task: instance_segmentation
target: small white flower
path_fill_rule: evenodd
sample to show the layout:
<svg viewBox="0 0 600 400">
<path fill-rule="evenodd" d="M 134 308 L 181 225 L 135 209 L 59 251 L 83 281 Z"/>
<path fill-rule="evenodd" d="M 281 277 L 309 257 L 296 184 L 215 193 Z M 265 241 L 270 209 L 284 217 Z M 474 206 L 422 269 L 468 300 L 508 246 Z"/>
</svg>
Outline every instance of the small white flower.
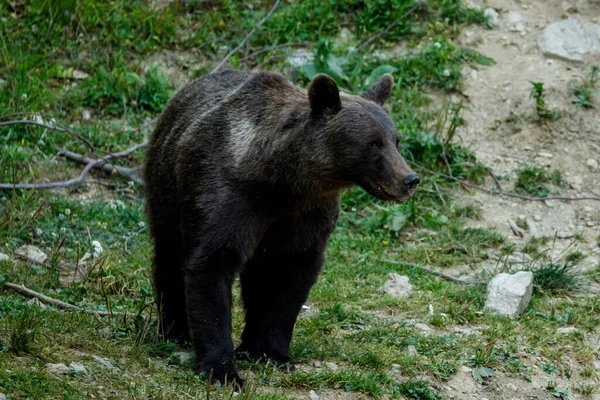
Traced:
<svg viewBox="0 0 600 400">
<path fill-rule="evenodd" d="M 29 96 L 25 93 L 22 93 L 21 97 L 23 98 L 21 99 L 25 99 Z"/>
<path fill-rule="evenodd" d="M 434 45 L 434 47 L 439 48 L 437 49 L 441 48 L 441 44 L 439 42 L 435 42 Z"/>
<path fill-rule="evenodd" d="M 102 254 L 103 250 L 102 246 L 101 245 L 98 241 L 94 240 L 91 244 L 93 249 L 92 252 L 92 256 L 95 258 L 99 257 Z"/>
<path fill-rule="evenodd" d="M 429 304 L 429 315 L 433 316 L 434 314 L 434 310 L 432 304 Z"/>
<path fill-rule="evenodd" d="M 443 75 L 447 77 L 451 75 L 451 73 L 449 69 L 445 69 L 443 72 Z"/>
<path fill-rule="evenodd" d="M 67 217 L 68 216 L 71 214 L 71 210 L 68 208 L 67 207 L 64 211 L 64 213 Z"/>
<path fill-rule="evenodd" d="M 59 214 L 59 219 L 62 220 L 64 220 L 65 219 L 65 215 L 62 213 Z"/>
<path fill-rule="evenodd" d="M 33 117 L 33 121 L 38 122 L 36 123 L 44 124 L 45 122 L 42 117 L 41 115 L 37 114 L 36 113 Z"/>
<path fill-rule="evenodd" d="M 146 225 L 144 221 L 140 221 L 138 224 L 139 227 L 142 228 L 146 226 L 144 225 Z"/>
<path fill-rule="evenodd" d="M 59 231 L 60 231 L 61 235 L 62 234 L 66 233 L 66 229 L 65 227 L 61 227 Z"/>
</svg>

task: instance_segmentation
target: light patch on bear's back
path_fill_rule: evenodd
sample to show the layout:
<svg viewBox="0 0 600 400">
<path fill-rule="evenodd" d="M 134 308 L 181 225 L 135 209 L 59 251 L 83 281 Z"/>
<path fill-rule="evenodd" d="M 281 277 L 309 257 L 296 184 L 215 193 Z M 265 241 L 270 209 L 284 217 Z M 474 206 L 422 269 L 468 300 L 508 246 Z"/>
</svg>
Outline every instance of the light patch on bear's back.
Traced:
<svg viewBox="0 0 600 400">
<path fill-rule="evenodd" d="M 231 124 L 229 140 L 229 146 L 236 165 L 239 166 L 252 152 L 253 147 L 257 132 L 257 127 L 248 119 L 242 117 Z"/>
</svg>

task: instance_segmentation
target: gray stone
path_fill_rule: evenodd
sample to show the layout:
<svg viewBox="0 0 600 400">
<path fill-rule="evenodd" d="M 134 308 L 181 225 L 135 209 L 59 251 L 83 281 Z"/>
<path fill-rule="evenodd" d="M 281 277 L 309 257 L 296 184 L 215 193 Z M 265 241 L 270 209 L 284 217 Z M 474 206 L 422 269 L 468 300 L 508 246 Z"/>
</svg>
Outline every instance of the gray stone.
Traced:
<svg viewBox="0 0 600 400">
<path fill-rule="evenodd" d="M 111 362 L 104 358 L 96 355 L 92 355 L 92 358 L 97 361 L 100 365 L 110 370 L 116 370 L 116 368 Z"/>
<path fill-rule="evenodd" d="M 507 13 L 506 18 L 506 22 L 509 24 L 514 24 L 519 23 L 523 21 L 523 18 L 521 14 L 517 12 L 513 11 L 511 11 Z"/>
<path fill-rule="evenodd" d="M 72 362 L 69 364 L 69 368 L 74 371 L 78 373 L 84 373 L 88 371 L 86 369 L 81 363 L 77 362 Z"/>
<path fill-rule="evenodd" d="M 588 159 L 586 162 L 586 164 L 590 170 L 591 171 L 595 171 L 598 169 L 599 165 L 598 161 L 597 161 L 594 159 Z"/>
<path fill-rule="evenodd" d="M 406 348 L 405 352 L 407 355 L 412 356 L 418 355 L 418 353 L 416 348 L 414 345 L 410 345 Z"/>
<path fill-rule="evenodd" d="M 319 397 L 315 391 L 313 390 L 311 390 L 308 395 L 309 399 L 314 400 L 318 400 L 319 398 Z"/>
<path fill-rule="evenodd" d="M 7 400 L 7 398 L 5 394 L 4 393 L 0 393 L 0 400 Z"/>
<path fill-rule="evenodd" d="M 323 363 L 320 361 L 316 360 L 311 363 L 312 366 L 316 368 L 321 368 L 323 367 Z"/>
<path fill-rule="evenodd" d="M 484 15 L 488 17 L 489 19 L 489 24 L 493 27 L 495 27 L 499 22 L 499 16 L 498 12 L 493 8 L 489 7 L 484 10 Z"/>
<path fill-rule="evenodd" d="M 340 31 L 338 35 L 335 40 L 335 46 L 341 48 L 346 47 L 353 42 L 353 34 L 348 28 L 344 27 Z"/>
<path fill-rule="evenodd" d="M 288 57 L 288 61 L 292 67 L 297 67 L 313 62 L 314 58 L 314 53 L 305 49 L 297 49 Z"/>
<path fill-rule="evenodd" d="M 179 360 L 180 364 L 184 364 L 191 360 L 193 360 L 193 354 L 188 352 L 177 352 L 172 354 L 180 359 Z"/>
<path fill-rule="evenodd" d="M 431 334 L 433 331 L 434 330 L 427 325 L 422 323 L 415 323 L 414 326 L 417 329 L 421 331 L 421 333 L 426 334 Z"/>
<path fill-rule="evenodd" d="M 596 24 L 575 19 L 569 19 L 555 22 L 547 26 L 538 40 L 538 45 L 543 54 L 548 57 L 566 60 L 582 62 L 585 56 L 590 55 L 600 54 L 600 26 Z"/>
<path fill-rule="evenodd" d="M 575 327 L 560 327 L 562 328 L 558 328 L 556 332 L 558 334 L 568 335 L 580 331 Z"/>
<path fill-rule="evenodd" d="M 528 305 L 531 298 L 533 287 L 533 274 L 529 271 L 521 271 L 514 274 L 501 273 L 495 276 L 488 284 L 487 297 L 485 305 L 485 309 L 504 315 L 515 317 L 522 313 Z"/>
<path fill-rule="evenodd" d="M 46 261 L 47 257 L 40 249 L 34 246 L 30 245 L 25 245 L 20 247 L 20 248 L 16 250 L 16 254 L 29 261 L 38 264 L 42 264 Z"/>
<path fill-rule="evenodd" d="M 46 368 L 49 373 L 58 374 L 68 374 L 69 372 L 69 367 L 62 363 L 52 364 L 54 363 L 46 363 Z"/>
<path fill-rule="evenodd" d="M 409 278 L 406 276 L 402 276 L 396 273 L 390 273 L 385 283 L 381 286 L 379 290 L 384 292 L 395 298 L 406 298 L 411 295 L 413 290 L 413 286 L 409 282 Z"/>
<path fill-rule="evenodd" d="M 0 261 L 11 261 L 10 257 L 7 255 L 3 253 L 0 253 Z"/>
<path fill-rule="evenodd" d="M 338 365 L 332 362 L 325 362 L 324 364 L 326 368 L 327 368 L 334 372 L 338 371 L 339 369 Z"/>
</svg>

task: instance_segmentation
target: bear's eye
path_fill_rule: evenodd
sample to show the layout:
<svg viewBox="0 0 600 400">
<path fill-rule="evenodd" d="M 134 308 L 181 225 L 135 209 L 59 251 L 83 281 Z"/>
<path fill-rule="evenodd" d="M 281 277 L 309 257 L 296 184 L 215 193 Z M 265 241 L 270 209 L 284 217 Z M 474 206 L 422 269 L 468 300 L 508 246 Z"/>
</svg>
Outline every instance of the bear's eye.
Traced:
<svg viewBox="0 0 600 400">
<path fill-rule="evenodd" d="M 380 145 L 378 141 L 372 141 L 368 144 L 372 147 L 377 148 L 381 147 L 380 146 Z"/>
</svg>

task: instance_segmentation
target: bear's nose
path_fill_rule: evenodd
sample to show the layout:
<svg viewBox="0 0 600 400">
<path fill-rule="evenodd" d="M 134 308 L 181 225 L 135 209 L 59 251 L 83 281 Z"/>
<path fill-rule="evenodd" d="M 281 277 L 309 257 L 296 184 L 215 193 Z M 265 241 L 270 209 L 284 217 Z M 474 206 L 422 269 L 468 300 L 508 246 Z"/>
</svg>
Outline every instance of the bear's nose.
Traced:
<svg viewBox="0 0 600 400">
<path fill-rule="evenodd" d="M 411 174 L 407 176 L 403 179 L 403 183 L 408 190 L 410 191 L 414 190 L 416 186 L 420 183 L 420 179 L 418 175 L 416 174 Z"/>
</svg>

